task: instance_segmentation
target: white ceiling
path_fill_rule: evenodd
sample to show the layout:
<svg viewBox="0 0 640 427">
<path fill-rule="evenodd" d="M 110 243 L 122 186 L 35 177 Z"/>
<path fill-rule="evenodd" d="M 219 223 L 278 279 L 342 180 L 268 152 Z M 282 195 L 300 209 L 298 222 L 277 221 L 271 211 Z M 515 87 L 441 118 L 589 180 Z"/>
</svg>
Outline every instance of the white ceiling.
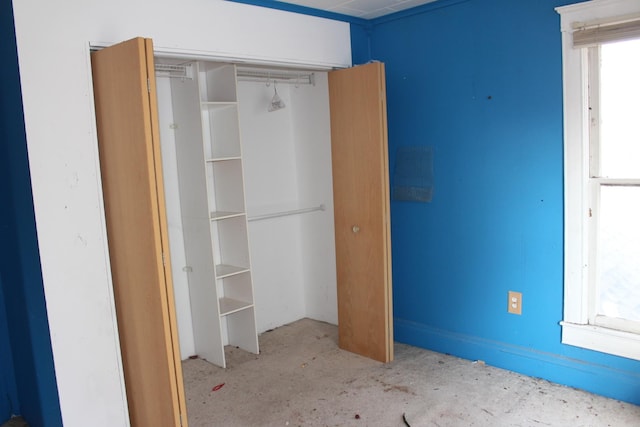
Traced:
<svg viewBox="0 0 640 427">
<path fill-rule="evenodd" d="M 370 19 L 393 13 L 410 8 L 435 1 L 436 0 L 277 0 L 288 3 L 318 9 L 366 19 Z"/>
</svg>

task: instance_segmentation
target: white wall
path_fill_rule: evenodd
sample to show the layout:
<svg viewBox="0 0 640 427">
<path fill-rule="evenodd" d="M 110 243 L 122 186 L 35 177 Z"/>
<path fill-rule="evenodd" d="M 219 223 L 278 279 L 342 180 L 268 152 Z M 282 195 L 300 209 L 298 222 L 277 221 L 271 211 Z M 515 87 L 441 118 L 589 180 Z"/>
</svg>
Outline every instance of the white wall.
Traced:
<svg viewBox="0 0 640 427">
<path fill-rule="evenodd" d="M 256 215 L 293 209 L 297 207 L 297 185 L 295 154 L 295 140 L 292 132 L 291 115 L 292 107 L 289 101 L 289 87 L 281 84 L 278 91 L 287 108 L 272 112 L 266 111 L 274 92 L 273 85 L 269 87 L 262 83 L 238 82 L 238 93 L 245 177 L 245 192 L 249 219 Z M 256 320 L 258 331 L 261 332 L 304 317 L 304 297 L 301 250 L 299 236 L 300 221 L 297 215 L 279 218 L 249 222 L 249 232 L 253 280 L 256 306 Z"/>
<path fill-rule="evenodd" d="M 326 210 L 323 214 L 304 215 L 300 218 L 302 231 L 301 242 L 303 257 L 305 309 L 306 316 L 315 319 L 338 324 L 334 229 L 332 176 L 331 169 L 331 138 L 327 73 L 316 73 L 316 86 L 301 86 L 291 94 L 293 132 L 296 137 L 296 163 L 304 166 L 298 169 L 298 197 L 302 205 L 311 206 L 319 202 L 325 204 Z"/>
<path fill-rule="evenodd" d="M 337 323 L 335 256 L 331 179 L 330 132 L 327 73 L 317 73 L 317 85 L 278 85 L 278 94 L 286 105 L 285 109 L 268 113 L 267 107 L 274 94 L 273 84 L 240 82 L 238 87 L 248 217 L 257 215 L 325 205 L 327 210 L 250 222 L 250 242 L 258 328 L 260 332 L 306 317 Z"/>
<path fill-rule="evenodd" d="M 36 0 L 13 1 L 27 140 L 44 287 L 63 422 L 66 427 L 84 426 L 89 418 L 94 426 L 124 426 L 129 425 L 116 327 L 99 175 L 89 56 L 89 42 L 103 42 L 108 44 L 138 36 L 153 37 L 156 50 L 166 53 L 180 52 L 197 55 L 326 66 L 350 66 L 349 24 L 234 3 L 211 0 L 110 0 L 68 0 L 64 2 L 44 2 Z"/>
<path fill-rule="evenodd" d="M 156 77 L 159 122 L 163 167 L 163 178 L 165 193 L 165 199 L 169 238 L 172 274 L 180 350 L 182 361 L 196 354 L 189 291 L 188 275 L 183 269 L 187 264 L 184 243 L 184 237 L 180 204 L 178 172 L 175 131 L 172 127 L 174 121 L 170 77 Z"/>
</svg>

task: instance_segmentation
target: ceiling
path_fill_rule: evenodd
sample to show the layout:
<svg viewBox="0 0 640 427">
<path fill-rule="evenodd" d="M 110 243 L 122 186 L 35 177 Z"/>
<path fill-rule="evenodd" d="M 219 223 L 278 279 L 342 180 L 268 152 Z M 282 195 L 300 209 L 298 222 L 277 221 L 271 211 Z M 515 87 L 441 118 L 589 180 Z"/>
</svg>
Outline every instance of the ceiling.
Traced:
<svg viewBox="0 0 640 427">
<path fill-rule="evenodd" d="M 386 15 L 417 6 L 435 1 L 436 0 L 277 0 L 283 2 L 346 15 L 352 16 L 365 19 L 371 19 Z"/>
</svg>

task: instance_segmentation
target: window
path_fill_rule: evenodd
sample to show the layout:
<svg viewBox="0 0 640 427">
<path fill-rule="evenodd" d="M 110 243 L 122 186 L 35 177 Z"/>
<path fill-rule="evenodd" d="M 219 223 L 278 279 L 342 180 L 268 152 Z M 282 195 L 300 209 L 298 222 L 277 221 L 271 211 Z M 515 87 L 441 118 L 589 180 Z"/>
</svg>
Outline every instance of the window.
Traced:
<svg viewBox="0 0 640 427">
<path fill-rule="evenodd" d="M 595 292 L 590 318 L 594 324 L 640 334 L 640 119 L 640 38 L 626 41 L 613 42 L 589 48 L 589 83 L 590 140 L 589 205 L 593 207 L 590 222 L 592 222 L 589 249 L 595 265 L 595 272 L 591 278 Z"/>
<path fill-rule="evenodd" d="M 640 3 L 636 0 L 594 0 L 560 8 L 563 46 L 565 208 L 565 285 L 564 316 L 562 323 L 562 342 L 568 344 L 640 360 Z"/>
</svg>

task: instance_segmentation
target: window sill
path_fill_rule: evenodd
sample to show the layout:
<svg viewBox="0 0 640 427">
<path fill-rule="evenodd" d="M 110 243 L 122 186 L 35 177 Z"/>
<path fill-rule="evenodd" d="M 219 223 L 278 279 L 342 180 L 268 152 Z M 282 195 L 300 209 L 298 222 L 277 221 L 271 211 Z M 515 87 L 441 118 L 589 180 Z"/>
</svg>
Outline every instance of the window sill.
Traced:
<svg viewBox="0 0 640 427">
<path fill-rule="evenodd" d="M 562 321 L 560 323 L 562 327 L 562 343 L 588 349 L 628 358 L 636 360 L 640 360 L 640 336 L 636 334 L 597 326 L 571 323 Z"/>
</svg>

